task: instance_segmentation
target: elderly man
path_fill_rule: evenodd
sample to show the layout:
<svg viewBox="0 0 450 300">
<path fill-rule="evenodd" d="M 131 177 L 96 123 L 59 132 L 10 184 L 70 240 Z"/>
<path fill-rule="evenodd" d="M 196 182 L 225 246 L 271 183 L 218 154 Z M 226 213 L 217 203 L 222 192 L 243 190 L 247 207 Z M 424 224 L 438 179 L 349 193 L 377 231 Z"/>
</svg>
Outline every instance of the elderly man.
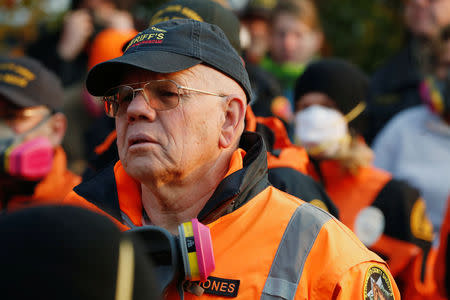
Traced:
<svg viewBox="0 0 450 300">
<path fill-rule="evenodd" d="M 129 44 L 123 56 L 95 66 L 88 75 L 87 88 L 93 95 L 103 95 L 107 114 L 116 118 L 117 140 L 120 161 L 112 168 L 106 169 L 91 180 L 80 185 L 65 198 L 66 202 L 105 211 L 124 229 L 150 224 L 160 226 L 175 234 L 178 224 L 197 218 L 210 228 L 216 263 L 209 279 L 215 282 L 233 284 L 233 289 L 216 289 L 203 285 L 205 298 L 209 295 L 235 297 L 242 299 L 272 299 L 280 297 L 286 299 L 363 299 L 374 293 L 377 285 L 388 299 L 399 299 L 398 289 L 384 262 L 364 247 L 348 229 L 324 211 L 268 185 L 266 151 L 260 135 L 253 133 L 243 133 L 245 109 L 252 96 L 249 80 L 241 59 L 218 26 L 193 20 L 170 20 L 155 25 L 137 35 Z M 177 299 L 176 290 L 174 286 L 165 294 L 166 299 Z M 184 293 L 185 299 L 195 299 L 191 293 Z"/>
<path fill-rule="evenodd" d="M 67 122 L 65 115 L 61 112 L 64 96 L 61 81 L 41 64 L 33 59 L 25 57 L 14 58 L 3 55 L 0 59 L 0 212 L 10 211 L 32 205 L 61 202 L 65 195 L 75 186 L 81 182 L 81 178 L 67 170 L 66 154 L 60 145 L 66 132 Z"/>
</svg>

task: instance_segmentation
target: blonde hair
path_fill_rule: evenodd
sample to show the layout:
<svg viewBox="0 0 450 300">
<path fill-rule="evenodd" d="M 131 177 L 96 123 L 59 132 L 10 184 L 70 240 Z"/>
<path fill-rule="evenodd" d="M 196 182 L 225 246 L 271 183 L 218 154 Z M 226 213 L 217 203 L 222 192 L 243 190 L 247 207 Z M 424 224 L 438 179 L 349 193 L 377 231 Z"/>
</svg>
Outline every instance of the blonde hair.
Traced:
<svg viewBox="0 0 450 300">
<path fill-rule="evenodd" d="M 289 14 L 301 20 L 312 29 L 316 31 L 322 31 L 322 28 L 319 16 L 318 10 L 313 0 L 280 0 L 275 7 L 272 12 L 271 17 L 272 24 L 278 16 L 282 14 Z"/>
<path fill-rule="evenodd" d="M 357 136 L 352 136 L 348 147 L 343 147 L 340 152 L 335 159 L 339 160 L 341 167 L 346 171 L 350 173 L 355 175 L 359 172 L 360 168 L 365 167 L 372 165 L 374 157 L 374 153 L 361 137 Z"/>
</svg>

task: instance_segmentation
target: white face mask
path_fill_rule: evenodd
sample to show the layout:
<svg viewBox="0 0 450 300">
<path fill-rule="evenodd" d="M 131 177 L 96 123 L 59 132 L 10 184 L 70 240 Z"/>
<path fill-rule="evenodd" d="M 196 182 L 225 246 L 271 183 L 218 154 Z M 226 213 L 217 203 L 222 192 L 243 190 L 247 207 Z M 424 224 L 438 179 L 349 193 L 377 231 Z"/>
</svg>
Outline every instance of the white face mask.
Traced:
<svg viewBox="0 0 450 300">
<path fill-rule="evenodd" d="M 335 157 L 343 145 L 348 144 L 349 140 L 348 127 L 347 122 L 343 114 L 334 109 L 318 105 L 313 105 L 297 113 L 295 117 L 295 135 L 296 141 L 303 146 L 310 155 L 331 158 Z"/>
</svg>

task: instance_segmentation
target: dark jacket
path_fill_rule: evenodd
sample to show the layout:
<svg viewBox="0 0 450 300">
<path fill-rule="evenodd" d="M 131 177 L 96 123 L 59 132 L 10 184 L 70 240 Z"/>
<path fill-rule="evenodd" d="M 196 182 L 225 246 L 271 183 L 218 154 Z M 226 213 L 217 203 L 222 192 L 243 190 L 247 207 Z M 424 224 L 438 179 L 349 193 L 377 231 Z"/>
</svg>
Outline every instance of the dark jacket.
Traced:
<svg viewBox="0 0 450 300">
<path fill-rule="evenodd" d="M 391 58 L 388 62 L 375 72 L 371 80 L 368 96 L 368 112 L 369 116 L 368 129 L 365 135 L 366 142 L 370 144 L 376 135 L 395 114 L 405 109 L 422 103 L 419 92 L 419 85 L 423 77 L 420 70 L 418 44 L 412 40 L 398 54 Z"/>
</svg>

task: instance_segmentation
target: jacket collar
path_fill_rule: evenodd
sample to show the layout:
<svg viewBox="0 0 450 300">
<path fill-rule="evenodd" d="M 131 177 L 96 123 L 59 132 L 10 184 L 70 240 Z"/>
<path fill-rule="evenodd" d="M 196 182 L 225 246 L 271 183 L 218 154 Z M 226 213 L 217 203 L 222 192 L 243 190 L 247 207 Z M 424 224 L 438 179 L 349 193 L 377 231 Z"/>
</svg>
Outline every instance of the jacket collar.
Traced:
<svg viewBox="0 0 450 300">
<path fill-rule="evenodd" d="M 209 223 L 226 214 L 231 212 L 245 204 L 252 198 L 263 190 L 269 185 L 267 172 L 267 156 L 265 146 L 262 138 L 258 133 L 250 132 L 244 132 L 240 141 L 239 148 L 243 149 L 246 153 L 243 159 L 243 164 L 242 168 L 226 177 L 222 180 L 209 200 L 200 212 L 198 216 L 199 221 L 205 223 Z"/>
</svg>

